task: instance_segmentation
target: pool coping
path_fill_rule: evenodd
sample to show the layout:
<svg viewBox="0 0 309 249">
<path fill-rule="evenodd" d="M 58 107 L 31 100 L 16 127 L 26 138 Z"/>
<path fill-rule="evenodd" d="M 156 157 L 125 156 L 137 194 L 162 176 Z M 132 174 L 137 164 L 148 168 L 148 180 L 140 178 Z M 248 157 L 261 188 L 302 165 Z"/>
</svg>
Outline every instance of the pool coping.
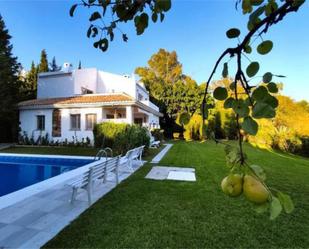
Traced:
<svg viewBox="0 0 309 249">
<path fill-rule="evenodd" d="M 21 189 L 6 195 L 0 197 L 0 210 L 7 207 L 12 205 L 25 199 L 55 186 L 61 183 L 63 183 L 75 177 L 79 176 L 88 170 L 92 166 L 96 165 L 100 162 L 104 162 L 104 159 L 101 159 L 94 162 L 85 165 L 78 168 L 61 174 L 56 176 L 37 183 Z M 53 155 L 31 154 L 27 154 L 5 153 L 0 153 L 0 156 L 4 156 L 27 157 L 55 158 L 76 159 L 92 159 L 95 157 L 77 156 L 69 156 Z"/>
</svg>

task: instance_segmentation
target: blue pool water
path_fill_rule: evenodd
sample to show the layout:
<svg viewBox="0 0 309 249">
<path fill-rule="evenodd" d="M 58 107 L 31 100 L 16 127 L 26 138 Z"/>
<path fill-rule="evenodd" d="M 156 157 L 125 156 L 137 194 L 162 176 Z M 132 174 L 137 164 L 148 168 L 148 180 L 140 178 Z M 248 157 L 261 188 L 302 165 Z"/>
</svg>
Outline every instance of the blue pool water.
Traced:
<svg viewBox="0 0 309 249">
<path fill-rule="evenodd" d="M 81 159 L 53 158 L 36 157 L 8 156 L 0 156 L 0 196 L 8 194 L 23 188 L 42 181 L 60 174 L 77 168 L 93 162 L 93 160 Z"/>
</svg>

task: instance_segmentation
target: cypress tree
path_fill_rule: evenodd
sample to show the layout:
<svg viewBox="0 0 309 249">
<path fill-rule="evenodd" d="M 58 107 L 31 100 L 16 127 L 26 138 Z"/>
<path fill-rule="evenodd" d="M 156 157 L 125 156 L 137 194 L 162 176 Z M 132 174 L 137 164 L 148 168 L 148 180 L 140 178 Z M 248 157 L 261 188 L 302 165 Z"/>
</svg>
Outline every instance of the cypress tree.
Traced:
<svg viewBox="0 0 309 249">
<path fill-rule="evenodd" d="M 30 70 L 29 71 L 27 74 L 26 79 L 26 83 L 24 91 L 25 91 L 28 99 L 32 99 L 36 97 L 37 86 L 37 82 L 38 66 L 35 65 L 34 61 L 32 61 Z"/>
<path fill-rule="evenodd" d="M 19 92 L 20 82 L 18 78 L 18 74 L 20 65 L 17 61 L 17 57 L 12 56 L 12 49 L 13 47 L 10 42 L 11 37 L 6 27 L 1 15 L 0 16 L 0 122 L 0 142 L 8 142 L 12 141 L 16 138 L 18 127 L 18 120 L 17 103 L 19 99 Z"/>
<path fill-rule="evenodd" d="M 50 64 L 50 71 L 52 72 L 56 72 L 61 70 L 61 66 L 59 66 L 57 65 L 55 56 L 54 56 L 51 63 Z"/>
<path fill-rule="evenodd" d="M 41 52 L 41 55 L 39 67 L 38 71 L 39 73 L 44 72 L 48 72 L 49 70 L 48 63 L 47 54 L 45 49 L 44 48 Z"/>
</svg>

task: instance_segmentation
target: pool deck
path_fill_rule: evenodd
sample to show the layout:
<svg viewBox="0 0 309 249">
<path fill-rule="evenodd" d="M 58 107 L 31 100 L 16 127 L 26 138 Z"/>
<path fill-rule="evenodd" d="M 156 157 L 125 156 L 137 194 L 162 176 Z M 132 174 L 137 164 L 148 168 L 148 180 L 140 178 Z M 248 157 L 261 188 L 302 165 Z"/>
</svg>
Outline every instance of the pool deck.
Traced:
<svg viewBox="0 0 309 249">
<path fill-rule="evenodd" d="M 80 190 L 73 205 L 69 201 L 71 197 L 72 189 L 63 183 L 42 192 L 36 194 L 6 208 L 0 209 L 0 248 L 39 248 L 51 239 L 87 209 L 89 209 L 86 191 Z M 114 176 L 110 173 L 105 184 L 101 183 L 95 184 L 92 197 L 94 203 L 116 187 Z M 120 182 L 127 178 L 143 165 L 133 164 L 134 172 L 130 172 L 124 165 L 120 166 L 119 171 L 119 178 Z"/>
</svg>

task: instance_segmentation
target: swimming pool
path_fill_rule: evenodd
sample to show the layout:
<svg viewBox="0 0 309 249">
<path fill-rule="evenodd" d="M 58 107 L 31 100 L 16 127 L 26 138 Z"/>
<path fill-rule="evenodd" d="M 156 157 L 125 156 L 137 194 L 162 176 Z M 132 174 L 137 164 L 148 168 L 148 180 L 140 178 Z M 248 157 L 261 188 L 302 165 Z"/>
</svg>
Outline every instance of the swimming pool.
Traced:
<svg viewBox="0 0 309 249">
<path fill-rule="evenodd" d="M 64 157 L 54 156 L 32 156 L 26 155 L 22 156 L 10 155 L 0 155 L 0 197 L 14 192 L 27 187 L 38 183 L 50 178 L 57 176 L 61 174 L 78 168 L 94 162 L 94 160 L 89 158 L 62 156 Z"/>
</svg>

